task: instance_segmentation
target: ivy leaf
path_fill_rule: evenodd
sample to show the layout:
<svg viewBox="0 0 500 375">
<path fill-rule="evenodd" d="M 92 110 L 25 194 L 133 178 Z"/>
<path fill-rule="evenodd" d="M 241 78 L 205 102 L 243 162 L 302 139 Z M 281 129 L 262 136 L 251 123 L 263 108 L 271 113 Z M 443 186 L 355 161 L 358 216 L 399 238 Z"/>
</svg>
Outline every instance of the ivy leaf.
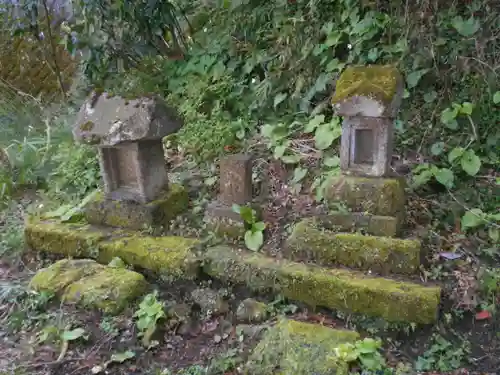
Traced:
<svg viewBox="0 0 500 375">
<path fill-rule="evenodd" d="M 307 174 L 309 169 L 298 167 L 296 169 L 295 167 L 294 173 L 293 180 L 292 178 L 293 183 L 297 183 L 301 181 Z"/>
<path fill-rule="evenodd" d="M 337 156 L 332 156 L 334 157 L 329 157 L 324 159 L 323 164 L 328 167 L 338 167 L 340 164 L 340 158 Z"/>
<path fill-rule="evenodd" d="M 427 183 L 432 178 L 433 174 L 431 170 L 427 169 L 418 174 L 413 177 L 413 185 L 414 187 L 418 187 L 423 185 Z"/>
<path fill-rule="evenodd" d="M 477 208 L 475 208 L 466 212 L 463 216 L 461 220 L 461 224 L 462 230 L 465 230 L 469 228 L 474 228 L 479 226 L 483 224 L 484 222 L 484 214 L 482 210 Z"/>
<path fill-rule="evenodd" d="M 456 122 L 456 118 L 458 114 L 458 109 L 456 108 L 446 108 L 446 109 L 442 111 L 440 119 L 441 119 L 441 122 L 451 129 L 455 130 L 458 126 L 458 123 Z"/>
<path fill-rule="evenodd" d="M 499 104 L 500 102 L 500 91 L 497 91 L 493 96 L 493 103 L 495 104 Z"/>
<path fill-rule="evenodd" d="M 408 87 L 409 89 L 416 87 L 421 79 L 429 70 L 430 69 L 421 69 L 414 71 L 408 75 L 406 79 Z"/>
<path fill-rule="evenodd" d="M 448 160 L 451 165 L 455 160 L 463 155 L 464 151 L 464 149 L 460 147 L 455 147 L 457 148 L 452 149 L 448 155 Z"/>
<path fill-rule="evenodd" d="M 284 93 L 280 93 L 276 95 L 274 99 L 274 108 L 276 109 L 279 104 L 280 104 L 287 98 L 288 94 Z"/>
<path fill-rule="evenodd" d="M 84 335 L 85 331 L 84 329 L 80 328 L 75 328 L 77 329 L 66 331 L 64 331 L 61 338 L 62 338 L 63 341 L 72 341 L 76 340 L 80 338 Z"/>
<path fill-rule="evenodd" d="M 311 133 L 315 131 L 316 129 L 320 124 L 324 123 L 325 116 L 323 115 L 317 115 L 308 122 L 305 127 L 304 130 L 305 133 Z"/>
<path fill-rule="evenodd" d="M 249 250 L 256 251 L 260 249 L 263 244 L 263 232 L 261 231 L 257 231 L 253 232 L 248 230 L 245 234 L 244 238 L 245 244 Z"/>
<path fill-rule="evenodd" d="M 481 161 L 479 157 L 477 156 L 473 150 L 468 150 L 463 153 L 463 154 L 460 161 L 461 163 L 462 168 L 465 172 L 471 176 L 475 176 L 479 171 L 481 167 Z"/>
<path fill-rule="evenodd" d="M 282 158 L 287 148 L 287 146 L 285 145 L 279 145 L 275 147 L 273 155 L 275 159 L 278 159 Z"/>
<path fill-rule="evenodd" d="M 442 154 L 443 150 L 444 150 L 445 144 L 444 142 L 437 142 L 432 145 L 430 150 L 432 155 L 437 156 L 441 154 Z"/>
<path fill-rule="evenodd" d="M 453 188 L 454 180 L 454 175 L 452 171 L 450 169 L 446 168 L 442 168 L 434 174 L 434 176 L 437 181 L 449 189 Z"/>
<path fill-rule="evenodd" d="M 460 16 L 456 16 L 452 21 L 452 25 L 458 33 L 465 37 L 469 37 L 475 34 L 479 30 L 480 26 L 480 22 L 472 16 L 469 19 L 465 20 Z"/>
</svg>

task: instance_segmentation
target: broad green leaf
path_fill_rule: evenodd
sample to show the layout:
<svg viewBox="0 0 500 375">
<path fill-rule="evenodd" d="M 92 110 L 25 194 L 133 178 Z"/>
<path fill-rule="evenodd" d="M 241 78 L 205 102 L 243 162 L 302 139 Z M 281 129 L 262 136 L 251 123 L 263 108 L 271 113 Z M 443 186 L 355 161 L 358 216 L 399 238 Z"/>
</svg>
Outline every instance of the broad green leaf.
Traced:
<svg viewBox="0 0 500 375">
<path fill-rule="evenodd" d="M 237 204 L 233 204 L 232 207 L 232 211 L 238 214 L 242 213 L 241 212 L 241 206 Z"/>
<path fill-rule="evenodd" d="M 497 91 L 493 96 L 493 103 L 495 104 L 499 104 L 500 102 L 500 91 Z"/>
<path fill-rule="evenodd" d="M 135 352 L 131 351 L 126 351 L 122 353 L 117 353 L 112 355 L 110 361 L 113 362 L 118 363 L 122 363 L 126 361 L 135 357 Z"/>
<path fill-rule="evenodd" d="M 443 142 L 435 142 L 431 147 L 431 154 L 435 156 L 441 155 L 444 150 L 445 144 L 444 142 Z"/>
<path fill-rule="evenodd" d="M 468 150 L 463 153 L 460 162 L 463 170 L 468 174 L 472 176 L 475 176 L 479 171 L 481 167 L 481 161 L 479 157 L 475 154 L 473 150 Z"/>
<path fill-rule="evenodd" d="M 461 107 L 460 110 L 461 113 L 465 114 L 470 116 L 472 113 L 474 108 L 474 104 L 469 102 L 464 102 Z"/>
<path fill-rule="evenodd" d="M 240 206 L 240 215 L 243 220 L 247 223 L 253 223 L 255 220 L 254 210 L 250 207 L 246 206 Z"/>
<path fill-rule="evenodd" d="M 427 92 L 429 93 L 424 94 L 424 100 L 426 103 L 430 103 L 434 101 L 437 97 L 437 92 L 433 90 L 434 91 Z"/>
<path fill-rule="evenodd" d="M 314 132 L 319 125 L 324 123 L 325 117 L 324 115 L 317 115 L 308 122 L 305 127 L 304 130 L 305 133 L 310 133 Z"/>
<path fill-rule="evenodd" d="M 437 181 L 449 189 L 453 188 L 454 180 L 454 176 L 453 172 L 449 169 L 445 168 L 440 168 L 435 174 L 434 172 L 434 177 L 435 177 Z"/>
<path fill-rule="evenodd" d="M 409 89 L 416 87 L 421 79 L 429 70 L 430 69 L 421 69 L 414 71 L 407 76 L 406 78 L 407 84 Z"/>
<path fill-rule="evenodd" d="M 457 158 L 459 158 L 463 155 L 464 151 L 464 149 L 460 147 L 455 147 L 457 148 L 452 149 L 448 155 L 448 160 L 450 164 L 454 162 Z"/>
<path fill-rule="evenodd" d="M 483 224 L 484 222 L 484 214 L 482 210 L 477 208 L 468 211 L 464 214 L 461 220 L 461 226 L 463 230 L 470 228 L 474 228 L 479 226 Z"/>
<path fill-rule="evenodd" d="M 252 227 L 253 230 L 256 231 L 264 231 L 266 227 L 266 224 L 264 222 L 260 221 L 261 222 L 256 222 Z"/>
<path fill-rule="evenodd" d="M 257 251 L 262 247 L 263 243 L 263 239 L 264 239 L 262 231 L 257 231 L 253 232 L 248 230 L 245 234 L 244 238 L 245 244 L 249 250 L 256 251 Z"/>
<path fill-rule="evenodd" d="M 320 150 L 325 150 L 331 146 L 334 140 L 338 139 L 341 135 L 341 127 L 332 128 L 330 124 L 324 124 L 317 129 L 314 137 L 316 149 L 317 148 Z"/>
<path fill-rule="evenodd" d="M 475 34 L 479 30 L 480 26 L 480 22 L 472 16 L 469 19 L 465 20 L 460 16 L 456 16 L 452 21 L 452 25 L 456 30 L 460 34 L 465 37 L 469 37 Z"/>
<path fill-rule="evenodd" d="M 338 167 L 340 164 L 340 159 L 338 156 L 334 156 L 332 157 L 328 157 L 324 159 L 323 164 L 328 167 Z"/>
<path fill-rule="evenodd" d="M 81 328 L 75 328 L 77 329 L 66 331 L 64 331 L 61 338 L 62 338 L 63 341 L 72 341 L 76 340 L 80 338 L 85 334 L 85 330 Z"/>
<path fill-rule="evenodd" d="M 292 178 L 293 183 L 297 183 L 301 181 L 307 174 L 308 173 L 308 169 L 306 168 L 297 167 L 296 169 L 295 167 L 294 173 L 293 180 Z"/>
<path fill-rule="evenodd" d="M 447 124 L 455 120 L 458 114 L 458 110 L 454 108 L 447 108 L 441 112 L 441 121 L 443 124 Z"/>
<path fill-rule="evenodd" d="M 276 107 L 283 102 L 287 97 L 288 95 L 285 93 L 280 93 L 276 95 L 274 99 L 274 108 L 278 108 Z"/>
<path fill-rule="evenodd" d="M 287 145 L 280 145 L 275 147 L 274 152 L 273 154 L 275 159 L 278 159 L 282 158 L 287 148 Z"/>
<path fill-rule="evenodd" d="M 498 227 L 495 227 L 491 226 L 488 231 L 489 238 L 495 243 L 499 242 L 500 238 L 500 231 Z"/>
<path fill-rule="evenodd" d="M 430 181 L 430 180 L 433 176 L 433 174 L 431 170 L 425 170 L 420 173 L 421 174 L 414 175 L 413 180 L 413 185 L 414 187 L 418 187 L 423 185 Z"/>
</svg>

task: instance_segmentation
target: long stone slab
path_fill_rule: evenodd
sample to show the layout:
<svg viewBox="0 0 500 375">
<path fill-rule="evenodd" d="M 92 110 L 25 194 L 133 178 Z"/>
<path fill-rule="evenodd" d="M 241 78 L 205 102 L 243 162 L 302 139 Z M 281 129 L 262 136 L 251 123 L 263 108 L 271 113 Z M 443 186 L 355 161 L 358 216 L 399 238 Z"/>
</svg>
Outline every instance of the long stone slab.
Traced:
<svg viewBox="0 0 500 375">
<path fill-rule="evenodd" d="M 194 278 L 198 270 L 198 265 L 194 250 L 200 242 L 196 239 L 172 236 L 156 237 L 145 235 L 139 232 L 100 227 L 87 224 L 73 224 L 54 221 L 35 222 L 31 221 L 25 225 L 25 243 L 34 250 L 48 252 L 76 258 L 87 258 L 94 259 L 101 263 L 106 264 L 116 257 L 121 258 L 124 262 L 133 266 L 149 270 L 167 278 Z"/>
<path fill-rule="evenodd" d="M 320 265 L 341 265 L 358 269 L 370 270 L 386 276 L 391 273 L 410 274 L 418 272 L 421 262 L 421 245 L 419 241 L 377 236 L 372 236 L 355 233 L 337 233 L 321 228 L 321 223 L 317 223 L 314 218 L 308 218 L 297 223 L 286 243 L 284 253 L 290 260 L 308 260 Z"/>
<path fill-rule="evenodd" d="M 437 286 L 426 286 L 410 282 L 397 281 L 387 278 L 367 276 L 360 272 L 341 269 L 331 269 L 315 266 L 311 266 L 287 260 L 279 260 L 260 254 L 236 249 L 226 246 L 218 246 L 207 249 L 203 263 L 203 269 L 205 273 L 224 282 L 246 285 L 252 289 L 260 291 L 272 290 L 293 300 L 300 301 L 312 306 L 320 306 L 337 310 L 381 317 L 389 321 L 401 321 L 428 324 L 436 322 L 440 301 L 441 289 Z"/>
</svg>

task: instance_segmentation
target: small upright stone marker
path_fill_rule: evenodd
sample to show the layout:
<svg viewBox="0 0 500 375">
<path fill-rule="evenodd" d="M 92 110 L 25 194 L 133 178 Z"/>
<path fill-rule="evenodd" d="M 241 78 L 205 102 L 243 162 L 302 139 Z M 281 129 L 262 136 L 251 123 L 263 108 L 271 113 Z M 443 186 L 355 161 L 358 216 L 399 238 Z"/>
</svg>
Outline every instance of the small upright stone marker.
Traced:
<svg viewBox="0 0 500 375">
<path fill-rule="evenodd" d="M 403 81 L 397 69 L 389 66 L 348 67 L 337 81 L 336 91 L 332 100 L 336 113 L 344 117 L 342 133 L 341 150 L 341 168 L 343 172 L 349 174 L 381 177 L 389 175 L 393 144 L 393 122 L 401 103 L 403 91 Z"/>
<path fill-rule="evenodd" d="M 183 124 L 181 120 L 171 108 L 159 97 L 146 97 L 130 100 L 105 94 L 99 95 L 93 94 L 81 108 L 73 133 L 75 140 L 81 142 L 98 146 L 101 171 L 104 182 L 104 194 L 95 198 L 85 206 L 85 217 L 90 224 L 113 226 L 139 230 L 147 228 L 166 228 L 172 219 L 187 208 L 188 202 L 187 192 L 180 186 L 171 186 L 168 190 L 168 177 L 163 147 L 162 138 L 179 130 Z"/>
<path fill-rule="evenodd" d="M 221 235 L 224 235 L 231 238 L 238 238 L 244 234 L 244 223 L 238 213 L 234 212 L 232 208 L 233 204 L 244 205 L 248 204 L 252 202 L 252 156 L 245 154 L 228 155 L 220 160 L 220 168 L 219 193 L 217 200 L 210 203 L 207 208 L 206 212 L 205 219 L 212 229 Z"/>
<path fill-rule="evenodd" d="M 102 175 L 103 175 L 106 197 L 115 200 L 135 201 L 141 203 L 146 203 L 156 199 L 161 192 L 166 188 L 168 181 L 162 142 L 162 138 L 179 130 L 183 123 L 161 98 L 151 97 L 146 97 L 128 101 L 123 98 L 105 93 L 97 97 L 95 93 L 81 108 L 73 133 L 77 141 L 90 144 L 96 144 L 99 148 L 99 155 Z"/>
</svg>

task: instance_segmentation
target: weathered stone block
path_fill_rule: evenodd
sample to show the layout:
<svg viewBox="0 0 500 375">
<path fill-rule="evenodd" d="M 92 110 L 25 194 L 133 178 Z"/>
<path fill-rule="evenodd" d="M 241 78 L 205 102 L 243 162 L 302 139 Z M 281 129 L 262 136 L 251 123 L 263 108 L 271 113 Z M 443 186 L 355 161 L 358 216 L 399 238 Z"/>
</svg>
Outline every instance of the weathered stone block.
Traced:
<svg viewBox="0 0 500 375">
<path fill-rule="evenodd" d="M 441 290 L 438 286 L 426 286 L 414 283 L 398 281 L 380 277 L 371 277 L 359 272 L 342 269 L 331 269 L 307 265 L 286 260 L 278 260 L 259 253 L 238 250 L 225 246 L 208 248 L 203 261 L 203 270 L 209 275 L 225 282 L 241 283 L 256 291 L 272 290 L 292 300 L 300 301 L 313 306 L 319 306 L 349 312 L 381 317 L 389 321 L 402 321 L 426 324 L 435 322 L 438 315 Z"/>
<path fill-rule="evenodd" d="M 189 202 L 188 192 L 180 185 L 172 184 L 169 189 L 152 202 L 141 204 L 134 201 L 123 201 L 108 199 L 103 195 L 98 196 L 84 207 L 85 217 L 90 224 L 100 225 L 104 225 L 135 230 L 141 230 L 151 228 L 155 230 L 168 230 L 171 221 L 177 216 L 187 210 Z"/>
<path fill-rule="evenodd" d="M 244 205 L 252 200 L 252 156 L 245 154 L 237 154 L 227 156 L 221 159 L 220 164 L 220 185 L 219 189 L 220 189 L 218 198 L 219 202 L 230 207 L 234 204 Z"/>
<path fill-rule="evenodd" d="M 119 313 L 137 298 L 144 293 L 148 285 L 143 275 L 123 268 L 115 268 L 103 266 L 92 260 L 65 260 L 59 261 L 47 268 L 40 270 L 32 279 L 30 285 L 34 290 L 56 293 L 64 303 L 76 303 L 85 307 L 97 308 L 106 313 L 115 314 Z"/>
<path fill-rule="evenodd" d="M 25 229 L 25 243 L 34 250 L 80 258 L 92 258 L 103 264 L 107 264 L 116 257 L 121 258 L 127 264 L 148 270 L 165 277 L 173 279 L 182 278 L 190 279 L 196 277 L 198 270 L 198 262 L 195 251 L 199 243 L 197 239 L 178 237 L 173 236 L 155 237 L 145 235 L 135 232 L 118 229 L 111 229 L 89 225 L 48 222 L 27 222 Z"/>
<path fill-rule="evenodd" d="M 420 264 L 421 244 L 416 240 L 407 240 L 384 237 L 371 236 L 354 233 L 335 233 L 318 227 L 313 219 L 306 219 L 296 224 L 286 243 L 284 251 L 287 258 L 293 260 L 307 260 L 319 265 L 341 265 L 363 270 L 370 270 L 383 275 L 388 275 L 392 273 L 411 274 L 418 272 Z"/>
<path fill-rule="evenodd" d="M 351 213 L 335 212 L 314 217 L 315 222 L 326 229 L 338 232 L 353 231 L 362 231 L 367 234 L 377 236 L 395 237 L 399 232 L 402 224 L 398 218 L 390 216 L 380 216 L 355 212 Z"/>
<path fill-rule="evenodd" d="M 206 208 L 204 220 L 207 225 L 207 228 L 221 237 L 236 240 L 243 239 L 246 230 L 244 221 L 239 214 L 233 211 L 232 207 L 222 204 L 217 201 L 213 201 Z"/>
<path fill-rule="evenodd" d="M 245 367 L 244 373 L 250 375 L 256 374 L 263 375 L 275 375 L 277 367 L 280 374 L 309 375 L 313 374 L 322 375 L 348 375 L 348 364 L 340 362 L 334 358 L 334 349 L 344 343 L 354 343 L 360 338 L 359 334 L 354 331 L 332 329 L 322 325 L 283 319 L 265 333 L 262 339 L 252 353 Z"/>
<path fill-rule="evenodd" d="M 325 191 L 325 197 L 328 202 L 339 202 L 345 204 L 347 208 L 353 211 L 383 216 L 392 216 L 397 217 L 400 221 L 404 218 L 405 202 L 405 185 L 403 179 L 393 178 L 377 178 L 344 176 L 340 176 L 331 180 L 330 184 Z"/>
</svg>

